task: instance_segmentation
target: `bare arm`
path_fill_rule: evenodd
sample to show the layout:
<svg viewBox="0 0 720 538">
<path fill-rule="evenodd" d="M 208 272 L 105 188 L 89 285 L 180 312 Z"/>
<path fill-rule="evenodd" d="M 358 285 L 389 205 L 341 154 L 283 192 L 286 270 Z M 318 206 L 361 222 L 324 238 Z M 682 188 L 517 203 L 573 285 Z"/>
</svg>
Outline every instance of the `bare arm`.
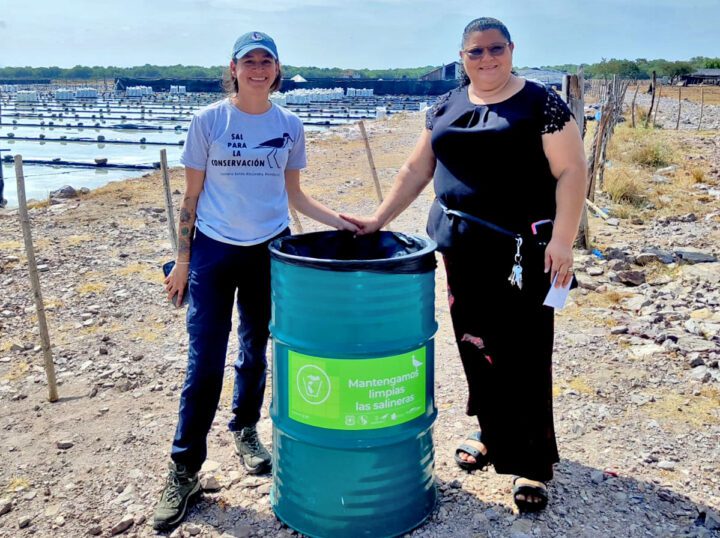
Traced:
<svg viewBox="0 0 720 538">
<path fill-rule="evenodd" d="M 576 122 L 571 120 L 559 131 L 542 136 L 543 146 L 552 173 L 557 180 L 556 197 L 556 213 L 552 238 L 545 252 L 545 270 L 550 272 L 551 281 L 558 273 L 557 286 L 566 285 L 570 282 L 573 259 L 572 246 L 578 230 L 587 188 L 587 167 L 582 140 Z"/>
<path fill-rule="evenodd" d="M 357 231 L 357 227 L 353 224 L 341 218 L 339 214 L 311 197 L 304 192 L 300 185 L 300 170 L 285 170 L 285 183 L 289 202 L 292 207 L 309 217 L 324 224 L 334 227 L 341 230 Z"/>
<path fill-rule="evenodd" d="M 186 183 L 185 192 L 181 203 L 178 227 L 178 243 L 177 262 L 178 264 L 190 261 L 192 240 L 195 226 L 197 203 L 204 184 L 205 172 L 185 167 Z"/>
<path fill-rule="evenodd" d="M 165 289 L 170 299 L 177 294 L 178 298 L 176 304 L 181 306 L 184 291 L 188 278 L 191 249 L 195 226 L 197 203 L 204 184 L 205 172 L 185 167 L 186 184 L 185 191 L 181 205 L 178 226 L 178 249 L 175 267 L 165 280 Z"/>
<path fill-rule="evenodd" d="M 389 192 L 382 203 L 371 217 L 360 217 L 349 215 L 342 215 L 345 219 L 358 225 L 361 229 L 360 234 L 373 233 L 386 225 L 395 218 L 415 200 L 432 179 L 436 165 L 436 161 L 431 145 L 431 131 L 425 129 L 421 135 L 411 155 L 401 167 Z"/>
</svg>

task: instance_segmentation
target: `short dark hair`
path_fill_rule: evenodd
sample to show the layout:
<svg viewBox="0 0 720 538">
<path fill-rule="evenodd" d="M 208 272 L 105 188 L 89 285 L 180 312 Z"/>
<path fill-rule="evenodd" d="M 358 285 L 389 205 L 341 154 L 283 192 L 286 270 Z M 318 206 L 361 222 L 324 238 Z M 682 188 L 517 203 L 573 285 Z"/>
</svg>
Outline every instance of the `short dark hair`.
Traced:
<svg viewBox="0 0 720 538">
<path fill-rule="evenodd" d="M 472 20 L 466 27 L 463 32 L 461 48 L 463 48 L 471 33 L 494 29 L 499 31 L 509 43 L 513 43 L 509 32 L 507 28 L 500 20 L 489 17 L 483 17 Z"/>
<path fill-rule="evenodd" d="M 232 70 L 229 66 L 223 73 L 222 82 L 223 89 L 228 95 L 232 95 L 238 92 L 238 84 Z M 278 62 L 278 73 L 270 88 L 270 94 L 279 90 L 282 83 L 282 67 Z"/>
<path fill-rule="evenodd" d="M 483 17 L 472 20 L 465 28 L 462 37 L 461 49 L 464 49 L 466 43 L 470 35 L 475 32 L 479 32 L 493 29 L 498 30 L 509 43 L 512 43 L 512 39 L 508 30 L 504 23 L 497 19 L 490 17 Z M 461 63 L 461 86 L 466 86 L 470 84 L 470 80 L 467 74 L 465 73 L 463 65 Z"/>
</svg>

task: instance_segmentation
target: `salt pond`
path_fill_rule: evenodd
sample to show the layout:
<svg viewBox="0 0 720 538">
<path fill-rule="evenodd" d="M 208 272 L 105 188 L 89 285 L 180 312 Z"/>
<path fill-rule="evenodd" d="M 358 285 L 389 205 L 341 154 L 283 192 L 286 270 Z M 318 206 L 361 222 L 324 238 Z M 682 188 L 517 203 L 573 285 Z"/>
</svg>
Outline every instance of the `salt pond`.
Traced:
<svg viewBox="0 0 720 538">
<path fill-rule="evenodd" d="M 160 162 L 160 150 L 166 149 L 169 166 L 178 166 L 189 120 L 193 111 L 219 98 L 219 94 L 188 94 L 182 97 L 165 94 L 155 94 L 136 101 L 120 96 L 87 101 L 59 102 L 50 94 L 42 94 L 35 103 L 18 102 L 12 96 L 1 99 L 0 132 L 1 166 L 5 182 L 4 195 L 10 208 L 17 206 L 16 177 L 11 155 L 21 155 L 25 161 L 36 160 L 50 161 L 57 160 L 92 164 L 102 158 L 112 165 L 139 165 L 152 166 Z M 330 124 L 341 125 L 372 116 L 377 106 L 385 114 L 386 106 L 401 110 L 408 108 L 416 110 L 422 98 L 395 96 L 356 97 L 339 94 L 334 102 L 326 102 L 329 96 L 308 91 L 303 101 L 286 105 L 301 116 L 308 130 L 325 130 Z M 93 188 L 115 181 L 142 175 L 144 171 L 103 167 L 75 168 L 59 165 L 25 163 L 23 167 L 27 199 L 45 200 L 50 192 L 66 185 Z M 323 102 L 313 102 L 312 95 Z"/>
</svg>

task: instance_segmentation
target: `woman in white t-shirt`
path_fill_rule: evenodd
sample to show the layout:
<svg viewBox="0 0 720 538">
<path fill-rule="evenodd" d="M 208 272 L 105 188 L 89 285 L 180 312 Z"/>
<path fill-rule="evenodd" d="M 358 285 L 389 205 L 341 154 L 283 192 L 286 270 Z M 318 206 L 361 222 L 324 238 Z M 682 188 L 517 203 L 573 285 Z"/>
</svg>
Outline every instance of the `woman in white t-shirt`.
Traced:
<svg viewBox="0 0 720 538">
<path fill-rule="evenodd" d="M 250 474 L 267 473 L 271 467 L 271 456 L 258 439 L 256 428 L 265 390 L 266 360 L 265 352 L 270 318 L 270 268 L 268 242 L 289 233 L 288 203 L 311 218 L 338 229 L 356 231 L 355 226 L 304 193 L 299 184 L 300 170 L 306 166 L 303 124 L 296 115 L 270 102 L 268 95 L 279 88 L 282 75 L 276 46 L 271 37 L 258 31 L 242 34 L 233 48 L 226 84 L 230 97 L 198 111 L 191 123 L 181 161 L 186 167 L 186 187 L 180 211 L 178 253 L 175 267 L 165 281 L 167 295 L 181 305 L 187 284 L 189 349 L 187 374 L 181 396 L 178 425 L 172 447 L 169 478 L 155 512 L 154 527 L 159 530 L 171 528 L 183 520 L 190 497 L 199 490 L 197 473 L 206 457 L 206 440 L 220 397 L 234 300 L 237 292 L 239 353 L 235 366 L 233 417 L 229 424 L 241 462 Z"/>
</svg>

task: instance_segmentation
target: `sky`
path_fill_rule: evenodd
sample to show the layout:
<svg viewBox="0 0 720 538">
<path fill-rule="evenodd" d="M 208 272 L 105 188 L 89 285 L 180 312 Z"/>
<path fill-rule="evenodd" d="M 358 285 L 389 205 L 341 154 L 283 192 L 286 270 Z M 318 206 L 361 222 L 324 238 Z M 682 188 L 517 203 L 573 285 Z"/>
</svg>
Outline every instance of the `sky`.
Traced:
<svg viewBox="0 0 720 538">
<path fill-rule="evenodd" d="M 177 64 L 210 66 L 227 64 L 235 38 L 247 31 L 259 30 L 270 34 L 277 43 L 282 64 L 304 66 L 381 69 L 445 64 L 457 58 L 463 29 L 473 18 L 493 16 L 505 22 L 515 43 L 514 63 L 517 67 L 597 62 L 604 58 L 685 60 L 695 56 L 720 57 L 720 0 L 511 0 L 490 2 L 445 0 L 159 0 L 0 0 L 0 66 L 98 66 L 172 65 Z"/>
</svg>

